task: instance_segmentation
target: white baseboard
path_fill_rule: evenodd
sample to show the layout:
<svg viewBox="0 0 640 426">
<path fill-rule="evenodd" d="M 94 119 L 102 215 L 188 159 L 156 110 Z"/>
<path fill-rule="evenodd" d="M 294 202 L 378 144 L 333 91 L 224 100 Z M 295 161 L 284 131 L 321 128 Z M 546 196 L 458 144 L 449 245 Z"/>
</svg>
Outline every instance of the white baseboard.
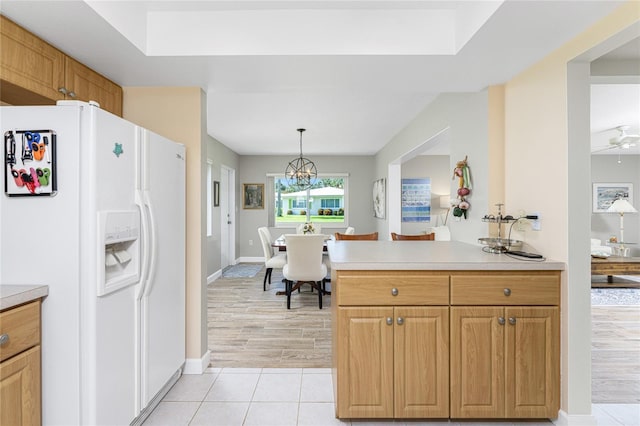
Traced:
<svg viewBox="0 0 640 426">
<path fill-rule="evenodd" d="M 206 350 L 208 351 L 199 359 L 195 358 L 190 359 L 186 359 L 183 374 L 201 374 L 208 368 L 210 361 L 210 354 L 211 356 L 210 350 Z"/>
<path fill-rule="evenodd" d="M 207 277 L 207 284 L 210 284 L 215 281 L 222 276 L 222 270 L 219 270 Z"/>
<path fill-rule="evenodd" d="M 238 257 L 237 263 L 264 263 L 264 257 L 240 257 L 239 259 Z"/>
<path fill-rule="evenodd" d="M 552 420 L 555 425 L 560 426 L 597 426 L 597 420 L 595 416 L 591 415 L 570 415 L 561 409 L 558 414 L 558 419 Z"/>
</svg>

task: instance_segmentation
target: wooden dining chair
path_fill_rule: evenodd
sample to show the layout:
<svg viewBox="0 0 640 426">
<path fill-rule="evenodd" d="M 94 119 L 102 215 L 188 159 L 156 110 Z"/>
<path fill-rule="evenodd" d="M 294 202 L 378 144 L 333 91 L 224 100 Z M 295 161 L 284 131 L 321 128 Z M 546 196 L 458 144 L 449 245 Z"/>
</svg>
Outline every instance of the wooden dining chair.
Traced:
<svg viewBox="0 0 640 426">
<path fill-rule="evenodd" d="M 410 235 L 404 235 L 395 233 L 391 233 L 392 240 L 396 241 L 399 240 L 430 240 L 430 241 L 435 239 L 435 233 L 424 234 Z"/>
<path fill-rule="evenodd" d="M 338 240 L 378 240 L 378 232 L 372 232 L 374 233 L 364 234 L 353 234 L 335 233 L 335 239 Z"/>
<path fill-rule="evenodd" d="M 321 234 L 310 234 L 306 235 L 294 234 L 285 234 L 285 240 L 287 247 L 287 262 L 283 269 L 283 275 L 285 279 L 287 302 L 287 309 L 290 309 L 291 293 L 305 283 L 310 283 L 312 287 L 318 290 L 319 309 L 322 309 L 322 298 L 325 293 L 325 283 L 327 272 L 327 268 L 323 261 L 323 248 L 325 236 Z"/>
</svg>

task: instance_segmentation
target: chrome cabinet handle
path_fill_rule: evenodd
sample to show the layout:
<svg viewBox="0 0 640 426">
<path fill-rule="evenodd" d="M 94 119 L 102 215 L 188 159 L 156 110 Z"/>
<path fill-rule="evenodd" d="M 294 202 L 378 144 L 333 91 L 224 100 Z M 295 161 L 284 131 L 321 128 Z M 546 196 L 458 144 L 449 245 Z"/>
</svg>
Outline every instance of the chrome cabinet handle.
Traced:
<svg viewBox="0 0 640 426">
<path fill-rule="evenodd" d="M 398 294 L 398 289 L 396 288 L 392 288 L 391 293 L 393 296 L 397 296 Z"/>
<path fill-rule="evenodd" d="M 66 88 L 62 87 L 57 90 L 64 95 L 67 95 L 68 92 Z"/>
<path fill-rule="evenodd" d="M 397 319 L 397 323 L 398 325 L 402 325 L 404 323 L 404 319 L 402 317 L 398 317 Z"/>
<path fill-rule="evenodd" d="M 505 296 L 510 296 L 511 294 L 511 290 L 509 288 L 505 288 L 504 291 L 503 290 Z"/>
<path fill-rule="evenodd" d="M 512 317 L 509 318 L 509 322 L 511 325 L 515 325 L 516 323 L 516 318 Z"/>
<path fill-rule="evenodd" d="M 504 317 L 500 317 L 498 318 L 498 322 L 500 325 L 504 325 L 505 323 L 505 319 Z"/>
<path fill-rule="evenodd" d="M 9 342 L 9 334 L 4 334 L 0 335 L 0 345 L 3 345 Z"/>
<path fill-rule="evenodd" d="M 393 319 L 391 317 L 387 317 L 386 320 L 387 325 L 392 325 L 393 323 Z"/>
<path fill-rule="evenodd" d="M 76 98 L 76 96 L 75 92 L 71 91 L 67 94 L 72 98 Z"/>
</svg>

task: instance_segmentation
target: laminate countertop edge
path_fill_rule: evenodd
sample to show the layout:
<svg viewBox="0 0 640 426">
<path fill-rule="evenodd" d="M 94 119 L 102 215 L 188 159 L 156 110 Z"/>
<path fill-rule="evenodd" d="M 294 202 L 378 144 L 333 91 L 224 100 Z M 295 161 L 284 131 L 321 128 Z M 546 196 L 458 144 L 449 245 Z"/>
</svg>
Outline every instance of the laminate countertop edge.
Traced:
<svg viewBox="0 0 640 426">
<path fill-rule="evenodd" d="M 328 249 L 332 269 L 341 270 L 423 270 L 456 271 L 522 271 L 526 270 L 555 271 L 565 270 L 565 263 L 546 259 L 541 260 L 521 258 L 504 254 L 496 254 L 484 252 L 481 246 L 453 241 L 328 241 Z"/>
<path fill-rule="evenodd" d="M 42 298 L 48 295 L 48 286 L 44 285 L 0 285 L 0 311 L 11 308 L 15 306 L 30 302 L 37 299 Z"/>
</svg>

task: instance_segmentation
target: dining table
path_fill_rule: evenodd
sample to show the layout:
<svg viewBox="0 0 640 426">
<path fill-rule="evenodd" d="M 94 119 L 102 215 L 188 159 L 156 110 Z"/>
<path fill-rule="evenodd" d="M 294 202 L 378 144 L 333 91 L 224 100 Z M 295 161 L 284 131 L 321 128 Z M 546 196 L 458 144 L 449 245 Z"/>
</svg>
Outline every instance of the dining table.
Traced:
<svg viewBox="0 0 640 426">
<path fill-rule="evenodd" d="M 271 247 L 278 248 L 279 251 L 286 251 L 286 242 L 285 237 L 286 236 L 282 235 L 281 236 L 271 243 Z M 323 244 L 323 251 L 326 252 L 327 250 L 327 241 L 332 239 L 332 235 L 325 235 L 325 240 Z"/>
</svg>

